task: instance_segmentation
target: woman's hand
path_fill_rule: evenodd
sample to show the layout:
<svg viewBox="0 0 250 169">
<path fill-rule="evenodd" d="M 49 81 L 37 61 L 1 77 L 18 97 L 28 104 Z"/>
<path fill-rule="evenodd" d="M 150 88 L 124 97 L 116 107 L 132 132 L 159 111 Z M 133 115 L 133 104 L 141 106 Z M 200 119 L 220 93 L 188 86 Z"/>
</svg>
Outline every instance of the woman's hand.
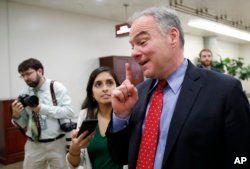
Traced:
<svg viewBox="0 0 250 169">
<path fill-rule="evenodd" d="M 77 135 L 78 131 L 76 130 L 75 129 L 72 133 L 72 140 L 70 146 L 69 152 L 67 158 L 69 162 L 72 166 L 76 167 L 78 166 L 80 162 L 80 158 L 81 150 L 82 148 L 86 148 L 89 144 L 92 139 L 93 139 L 95 132 L 95 131 L 93 132 L 88 136 L 87 137 L 88 131 L 83 132 L 78 138 Z"/>
<path fill-rule="evenodd" d="M 86 148 L 89 144 L 92 139 L 93 139 L 95 132 L 95 131 L 88 136 L 87 137 L 88 131 L 83 132 L 78 138 L 77 135 L 78 131 L 74 130 L 72 133 L 72 139 L 69 151 L 70 154 L 74 156 L 75 154 L 75 156 L 80 155 L 80 151 L 82 148 Z"/>
</svg>

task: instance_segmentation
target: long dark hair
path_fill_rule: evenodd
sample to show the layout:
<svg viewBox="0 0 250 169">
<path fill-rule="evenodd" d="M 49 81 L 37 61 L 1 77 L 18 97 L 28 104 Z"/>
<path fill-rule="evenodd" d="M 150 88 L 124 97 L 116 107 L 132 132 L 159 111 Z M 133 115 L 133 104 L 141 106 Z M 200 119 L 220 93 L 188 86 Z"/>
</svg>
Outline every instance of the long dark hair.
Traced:
<svg viewBox="0 0 250 169">
<path fill-rule="evenodd" d="M 87 107 L 87 114 L 86 119 L 92 119 L 97 118 L 97 113 L 96 115 L 95 109 L 98 108 L 98 104 L 96 100 L 94 99 L 92 90 L 94 82 L 96 78 L 100 73 L 104 72 L 108 72 L 114 79 L 117 86 L 121 85 L 120 84 L 117 77 L 111 68 L 107 67 L 100 67 L 96 69 L 90 74 L 90 75 L 87 86 L 86 90 L 87 94 L 86 98 L 85 98 L 83 103 L 82 104 L 81 109 L 86 109 Z"/>
</svg>

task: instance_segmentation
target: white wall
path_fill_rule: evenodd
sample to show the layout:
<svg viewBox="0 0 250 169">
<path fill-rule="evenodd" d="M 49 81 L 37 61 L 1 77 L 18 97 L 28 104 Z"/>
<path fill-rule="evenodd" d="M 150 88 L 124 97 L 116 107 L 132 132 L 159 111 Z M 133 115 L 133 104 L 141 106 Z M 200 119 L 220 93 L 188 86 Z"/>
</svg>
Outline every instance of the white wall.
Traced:
<svg viewBox="0 0 250 169">
<path fill-rule="evenodd" d="M 243 57 L 246 64 L 250 65 L 250 44 L 245 44 L 247 45 L 243 45 L 240 47 L 241 55 L 239 56 Z M 250 94 L 250 78 L 248 81 L 244 81 L 242 82 L 243 86 L 243 87 L 247 92 L 248 93 Z"/>
<path fill-rule="evenodd" d="M 218 41 L 218 54 L 221 55 L 222 58 L 226 58 L 227 57 L 232 58 L 236 58 L 240 57 L 241 53 L 240 55 L 240 45 L 235 43 L 230 43 L 222 41 Z"/>
<path fill-rule="evenodd" d="M 241 45 L 240 49 L 241 53 L 241 57 L 244 57 L 244 61 L 245 60 L 247 64 L 250 64 L 250 44 L 244 44 L 246 45 Z"/>
<path fill-rule="evenodd" d="M 10 72 L 9 66 L 10 64 L 8 54 L 8 23 L 7 25 L 8 20 L 7 9 L 7 5 L 6 1 L 1 0 L 0 3 L 0 78 L 1 76 L 0 85 L 0 91 L 1 99 L 8 99 L 10 95 Z"/>
<path fill-rule="evenodd" d="M 198 36 L 187 34 L 184 35 L 185 40 L 184 51 L 184 56 L 189 59 L 195 64 L 195 59 L 200 56 L 199 55 L 200 50 L 204 49 L 203 48 L 203 38 L 200 36 Z"/>
<path fill-rule="evenodd" d="M 201 36 L 193 35 L 189 34 L 185 34 L 185 42 L 184 51 L 184 55 L 193 62 L 195 59 L 195 58 L 199 57 L 199 53 L 204 47 L 203 37 Z M 223 41 L 217 40 L 217 45 L 218 43 L 217 49 L 218 47 L 218 52 L 217 54 L 222 56 L 223 58 L 228 57 L 232 58 L 236 58 L 240 56 L 243 57 L 242 55 L 247 55 L 247 53 L 250 54 L 250 49 L 243 54 L 242 53 L 242 48 L 239 44 L 235 43 L 231 43 Z M 249 60 L 250 62 L 250 58 L 249 56 Z"/>
</svg>

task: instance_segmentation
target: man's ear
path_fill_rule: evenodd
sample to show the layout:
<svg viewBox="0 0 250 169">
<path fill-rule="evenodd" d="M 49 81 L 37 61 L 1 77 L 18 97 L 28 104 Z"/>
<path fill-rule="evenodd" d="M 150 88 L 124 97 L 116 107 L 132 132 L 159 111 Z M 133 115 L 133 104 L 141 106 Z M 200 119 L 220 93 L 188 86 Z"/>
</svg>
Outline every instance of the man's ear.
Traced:
<svg viewBox="0 0 250 169">
<path fill-rule="evenodd" d="M 170 40 L 171 47 L 172 46 L 174 49 L 177 45 L 178 40 L 179 42 L 179 32 L 177 28 L 173 27 L 171 29 L 170 27 L 169 33 L 171 42 Z"/>
<path fill-rule="evenodd" d="M 44 74 L 43 69 L 40 68 L 36 71 L 41 75 L 43 75 Z"/>
</svg>

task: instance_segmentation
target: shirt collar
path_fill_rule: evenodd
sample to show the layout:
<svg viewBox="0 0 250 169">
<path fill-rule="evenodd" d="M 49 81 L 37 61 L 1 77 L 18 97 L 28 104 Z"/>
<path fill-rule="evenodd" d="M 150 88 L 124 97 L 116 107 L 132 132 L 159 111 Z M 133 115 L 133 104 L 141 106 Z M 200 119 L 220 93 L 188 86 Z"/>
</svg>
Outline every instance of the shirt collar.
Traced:
<svg viewBox="0 0 250 169">
<path fill-rule="evenodd" d="M 174 72 L 168 77 L 167 82 L 171 90 L 176 94 L 181 87 L 182 84 L 184 79 L 188 64 L 188 62 L 186 58 L 185 57 L 183 63 L 179 66 L 175 72 Z"/>
<path fill-rule="evenodd" d="M 183 82 L 187 68 L 188 64 L 188 62 L 186 58 L 184 58 L 184 60 L 182 64 L 177 68 L 177 70 L 170 75 L 167 80 L 167 83 L 170 89 L 176 94 L 180 88 Z M 154 84 L 152 88 L 150 89 L 149 93 L 153 90 L 154 90 L 157 85 L 159 82 L 159 80 L 157 80 Z"/>
<path fill-rule="evenodd" d="M 167 80 L 168 85 L 171 90 L 176 94 L 180 88 L 184 79 L 188 64 L 188 62 L 186 58 L 184 58 L 184 60 L 182 64 L 177 68 L 177 70 L 170 75 Z M 160 80 L 157 80 L 153 87 L 150 91 L 151 91 L 155 88 L 159 81 Z"/>
<path fill-rule="evenodd" d="M 44 82 L 39 89 L 41 91 L 46 91 L 49 85 L 48 85 L 50 82 L 50 80 L 45 77 L 43 78 L 45 78 Z"/>
</svg>

